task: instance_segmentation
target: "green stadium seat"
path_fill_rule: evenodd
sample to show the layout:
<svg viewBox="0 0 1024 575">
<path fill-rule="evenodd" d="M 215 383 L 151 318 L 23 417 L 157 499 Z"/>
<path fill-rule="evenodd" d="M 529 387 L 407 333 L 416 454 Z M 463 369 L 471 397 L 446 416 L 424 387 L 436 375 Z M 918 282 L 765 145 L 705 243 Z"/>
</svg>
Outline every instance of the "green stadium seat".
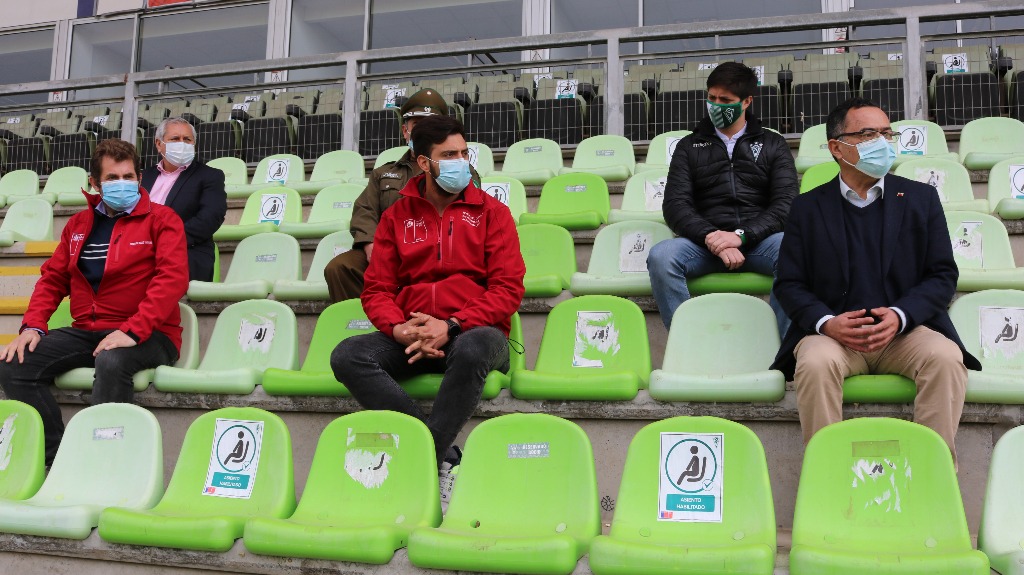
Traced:
<svg viewBox="0 0 1024 575">
<path fill-rule="evenodd" d="M 213 168 L 220 169 L 225 175 L 225 187 L 232 186 L 243 186 L 247 184 L 248 180 L 248 169 L 244 161 L 236 157 L 220 157 L 209 161 L 206 165 Z"/>
<path fill-rule="evenodd" d="M 157 367 L 153 385 L 157 390 L 165 392 L 210 393 L 248 395 L 261 382 L 264 370 L 270 367 L 293 370 L 297 364 L 297 323 L 292 309 L 281 302 L 269 300 L 248 300 L 230 305 L 219 314 L 204 355 L 197 369 L 192 370 L 166 366 Z"/>
<path fill-rule="evenodd" d="M 521 140 L 511 145 L 506 152 L 501 171 L 492 174 L 515 178 L 525 185 L 542 185 L 558 174 L 563 165 L 562 153 L 559 144 L 553 140 L 542 138 L 534 138 Z"/>
<path fill-rule="evenodd" d="M 518 223 L 521 214 L 527 211 L 527 202 L 524 184 L 515 178 L 507 176 L 499 172 L 493 172 L 492 174 L 481 178 L 481 188 L 488 194 L 508 206 L 514 220 Z"/>
<path fill-rule="evenodd" d="M 693 296 L 714 293 L 741 293 L 751 295 L 769 295 L 774 281 L 771 276 L 749 272 L 725 272 L 721 273 L 714 273 L 688 280 L 688 288 Z"/>
<path fill-rule="evenodd" d="M 300 223 L 302 220 L 302 209 L 301 198 L 297 192 L 289 188 L 278 187 L 271 189 L 267 189 L 249 196 L 247 200 L 238 224 L 223 224 L 213 235 L 214 241 L 223 241 L 240 240 L 253 235 L 266 232 L 277 232 L 281 222 Z"/>
<path fill-rule="evenodd" d="M 631 575 L 637 573 L 772 574 L 775 566 L 776 544 L 776 526 L 770 482 L 764 450 L 758 437 L 745 425 L 714 417 L 676 417 L 645 425 L 630 442 L 609 535 L 594 538 L 587 562 L 595 575 Z M 718 503 L 722 521 L 704 522 L 659 520 L 662 511 L 660 485 L 663 473 L 676 485 L 683 480 L 660 466 L 650 465 L 668 458 L 662 447 L 664 434 L 721 434 L 723 461 L 708 460 L 705 477 L 721 476 L 721 494 Z M 679 436 L 679 443 L 697 445 L 698 437 Z"/>
<path fill-rule="evenodd" d="M 215 242 L 214 245 L 214 262 L 212 282 L 219 283 L 221 280 L 221 269 L 220 252 L 219 248 Z"/>
<path fill-rule="evenodd" d="M 640 389 L 646 389 L 651 369 L 651 362 L 646 322 L 643 313 L 635 303 L 615 296 L 601 295 L 586 295 L 559 302 L 549 313 L 538 354 L 535 370 L 517 370 L 511 376 L 511 392 L 519 399 L 593 400 L 632 400 Z"/>
<path fill-rule="evenodd" d="M 1 400 L 0 405 L 0 471 L 0 500 L 24 500 L 36 494 L 44 479 L 44 442 L 42 421 L 37 411 L 32 407 L 22 402 L 11 400 Z"/>
<path fill-rule="evenodd" d="M 43 193 L 52 195 L 61 206 L 87 206 L 87 200 L 82 190 L 91 192 L 88 180 L 89 176 L 85 169 L 75 166 L 68 166 L 54 171 L 48 176 Z"/>
<path fill-rule="evenodd" d="M 1004 224 L 993 216 L 974 212 L 952 212 L 946 212 L 947 225 L 953 245 L 954 256 L 959 272 L 957 291 L 975 291 L 989 289 L 1024 289 L 1024 269 L 1015 266 L 1009 238 Z"/>
<path fill-rule="evenodd" d="M 410 562 L 417 567 L 466 571 L 547 574 L 570 574 L 601 530 L 595 469 L 591 444 L 585 432 L 574 423 L 546 414 L 523 414 L 515 413 L 484 421 L 471 432 L 467 440 L 459 474 L 445 518 L 439 528 L 417 528 L 410 536 L 408 552 Z"/>
<path fill-rule="evenodd" d="M 197 316 L 192 308 L 179 302 L 179 310 L 181 318 L 182 334 L 182 342 L 178 359 L 174 364 L 175 368 L 194 369 L 199 365 L 199 332 Z M 75 368 L 55 378 L 55 386 L 61 389 L 76 390 L 91 390 L 95 379 L 95 368 Z M 133 388 L 137 393 L 146 390 L 153 381 L 155 374 L 155 369 L 148 369 L 136 373 L 133 377 Z M 67 324 L 55 327 L 66 327 L 71 325 L 69 306 L 69 300 L 65 299 L 59 308 L 64 310 L 54 316 L 67 314 Z M 54 329 L 54 317 L 51 316 L 50 329 Z"/>
<path fill-rule="evenodd" d="M 48 241 L 53 241 L 53 216 L 52 205 L 44 200 L 35 198 L 18 201 L 9 207 L 5 216 L 0 224 L 0 247 L 12 246 L 15 242 Z"/>
<path fill-rule="evenodd" d="M 976 357 L 982 364 L 982 371 L 968 370 L 967 401 L 975 403 L 1024 404 L 1024 386 L 1020 385 L 1024 373 L 1024 360 L 1017 336 L 1021 321 L 1024 317 L 1024 292 L 1017 290 L 984 290 L 964 295 L 957 299 L 949 309 L 950 316 L 967 351 Z"/>
<path fill-rule="evenodd" d="M 661 401 L 762 402 L 780 401 L 785 395 L 785 377 L 781 372 L 769 368 L 778 350 L 780 342 L 775 314 L 765 301 L 748 295 L 731 293 L 718 293 L 692 298 L 686 301 L 675 311 L 666 346 L 663 368 L 652 372 L 650 378 L 650 396 Z M 744 353 L 736 354 L 736 349 L 742 349 Z"/>
<path fill-rule="evenodd" d="M 958 161 L 944 159 L 922 158 L 904 162 L 894 170 L 894 174 L 934 186 L 938 192 L 941 203 L 944 210 L 974 211 L 989 214 L 989 203 L 987 199 L 975 199 L 969 173 Z"/>
<path fill-rule="evenodd" d="M 307 222 L 282 222 L 279 227 L 279 231 L 297 238 L 321 238 L 335 232 L 348 230 L 354 203 L 365 187 L 355 184 L 336 184 L 325 188 L 316 194 Z"/>
<path fill-rule="evenodd" d="M 23 501 L 0 500 L 0 532 L 83 540 L 88 538 L 105 508 L 147 509 L 156 504 L 163 492 L 163 452 L 160 426 L 155 416 L 144 408 L 132 404 L 108 403 L 85 408 L 70 419 L 59 448 L 48 475 L 35 495 Z"/>
<path fill-rule="evenodd" d="M 817 164 L 809 168 L 802 174 L 800 182 L 800 192 L 801 194 L 811 190 L 821 185 L 829 182 L 839 175 L 840 167 L 837 162 L 832 161 L 825 163 Z"/>
<path fill-rule="evenodd" d="M 406 144 L 401 146 L 398 146 L 387 149 L 378 154 L 373 167 L 375 169 L 387 163 L 396 161 L 402 158 L 405 153 L 409 151 L 409 148 Z"/>
<path fill-rule="evenodd" d="M 101 538 L 115 543 L 226 552 L 242 534 L 247 520 L 255 518 L 286 518 L 295 510 L 295 494 L 291 440 L 287 426 L 277 415 L 252 407 L 231 407 L 202 414 L 188 427 L 173 474 L 163 498 L 149 511 L 114 508 L 105 510 L 100 517 L 98 531 Z M 224 491 L 224 483 L 242 487 Z M 244 450 L 240 454 L 233 446 Z"/>
<path fill-rule="evenodd" d="M 883 573 L 981 575 L 990 574 L 988 558 L 973 548 L 949 448 L 937 433 L 921 425 L 901 420 L 871 417 L 850 420 L 829 425 L 815 434 L 806 448 L 796 501 L 789 569 L 792 575 Z"/>
<path fill-rule="evenodd" d="M 469 158 L 472 166 L 481 177 L 487 176 L 494 172 L 494 166 L 493 153 L 490 147 L 484 143 L 476 142 L 467 142 L 467 146 L 469 150 Z"/>
<path fill-rule="evenodd" d="M 48 320 L 48 330 L 52 330 L 64 327 L 68 327 L 72 325 L 73 321 L 70 311 L 70 303 L 69 298 L 64 298 Z"/>
<path fill-rule="evenodd" d="M 638 174 L 642 172 L 654 170 L 657 171 L 667 171 L 670 164 L 676 146 L 681 139 L 692 133 L 690 130 L 674 130 L 659 134 L 652 139 L 649 144 L 645 162 L 636 164 L 635 171 Z"/>
<path fill-rule="evenodd" d="M 294 184 L 301 185 L 305 181 L 303 160 L 294 154 L 275 154 L 263 158 L 258 164 L 248 185 L 225 185 L 225 190 L 228 198 L 245 198 L 258 191 L 286 186 L 290 187 Z M 307 190 L 309 194 L 316 192 Z"/>
<path fill-rule="evenodd" d="M 636 174 L 627 181 L 621 204 L 621 209 L 610 209 L 608 223 L 615 223 L 627 221 L 645 220 L 665 224 L 662 208 L 665 187 L 667 182 L 668 167 L 662 169 L 652 168 Z"/>
<path fill-rule="evenodd" d="M 308 182 L 292 182 L 288 184 L 302 194 L 316 194 L 325 188 L 339 184 L 350 182 L 355 179 L 360 180 L 365 177 L 365 167 L 363 157 L 356 152 L 349 150 L 336 150 L 324 154 L 316 160 Z"/>
<path fill-rule="evenodd" d="M 1004 434 L 996 444 L 992 452 L 978 538 L 978 549 L 987 555 L 991 563 L 991 568 L 1002 575 L 1021 575 L 1024 571 L 1024 548 L 1020 545 L 1024 536 L 1024 499 L 1020 495 L 1022 478 L 1024 474 L 1024 459 L 1020 455 L 1024 447 L 1021 443 L 1024 432 L 1024 427 L 1017 427 Z"/>
<path fill-rule="evenodd" d="M 294 513 L 288 519 L 256 518 L 246 521 L 243 540 L 246 549 L 255 554 L 377 564 L 389 563 L 396 550 L 405 547 L 412 529 L 435 527 L 441 523 L 440 501 L 437 496 L 438 482 L 433 440 L 429 429 L 415 417 L 389 411 L 362 411 L 338 418 L 328 425 L 321 435 L 302 497 Z"/>
<path fill-rule="evenodd" d="M 38 198 L 40 193 L 38 174 L 34 171 L 28 169 L 12 170 L 0 177 L 0 195 L 5 201 L 5 205 L 10 205 L 18 201 L 29 198 Z"/>
<path fill-rule="evenodd" d="M 1024 155 L 1017 155 L 996 163 L 988 174 L 988 197 L 989 205 L 998 216 L 1005 220 L 1015 220 L 1024 219 Z"/>
<path fill-rule="evenodd" d="M 266 232 L 247 237 L 240 241 L 233 255 L 225 280 L 219 283 L 195 280 L 189 281 L 188 296 L 191 301 L 238 301 L 265 298 L 272 292 L 275 280 L 300 280 L 302 268 L 300 243 L 293 237 L 279 232 Z"/>
<path fill-rule="evenodd" d="M 825 124 L 819 124 L 806 129 L 801 136 L 797 156 L 795 160 L 795 166 L 798 173 L 802 174 L 815 165 L 835 161 L 827 147 Z"/>
<path fill-rule="evenodd" d="M 844 381 L 843 388 L 843 403 L 913 403 L 916 397 L 917 389 L 914 381 L 898 374 L 870 374 L 846 377 Z"/>
<path fill-rule="evenodd" d="M 584 173 L 597 175 L 607 181 L 626 181 L 634 172 L 636 163 L 632 144 L 626 137 L 611 135 L 599 135 L 587 138 L 580 142 L 577 147 L 573 158 L 572 167 L 561 168 L 559 174 L 565 174 Z"/>
<path fill-rule="evenodd" d="M 672 232 L 665 224 L 651 221 L 625 221 L 602 227 L 596 237 L 586 273 L 578 272 L 571 276 L 569 289 L 575 295 L 586 295 L 605 294 L 623 296 L 636 296 L 651 295 L 651 283 L 647 268 L 647 256 L 655 244 L 673 237 Z"/>
<path fill-rule="evenodd" d="M 961 131 L 959 146 L 960 161 L 970 170 L 990 170 L 996 163 L 1018 154 L 1024 147 L 1024 123 L 1013 118 L 991 117 L 973 120 L 966 124 Z"/>
<path fill-rule="evenodd" d="M 569 289 L 572 274 L 576 272 L 575 244 L 571 234 L 563 227 L 545 223 L 519 225 L 518 229 L 521 251 L 526 267 L 526 272 L 524 277 L 525 297 L 554 297 L 560 295 L 564 289 Z"/>
<path fill-rule="evenodd" d="M 353 239 L 349 231 L 339 231 L 325 236 L 318 244 L 306 280 L 279 279 L 274 282 L 272 292 L 276 300 L 325 300 L 329 298 L 328 290 L 324 274 L 325 267 L 334 257 L 352 248 Z"/>
<path fill-rule="evenodd" d="M 892 129 L 901 132 L 901 136 L 895 145 L 897 153 L 894 165 L 898 167 L 904 162 L 925 158 L 932 158 L 959 161 L 958 154 L 949 152 L 945 134 L 942 127 L 935 123 L 924 120 L 904 120 L 891 123 Z M 902 80 L 902 64 L 900 64 L 900 76 Z"/>
<path fill-rule="evenodd" d="M 523 213 L 520 217 L 521 224 L 546 223 L 558 225 L 570 230 L 585 230 L 596 229 L 606 222 L 610 208 L 610 201 L 606 182 L 598 175 L 580 172 L 561 175 L 551 179 L 543 186 L 536 213 Z"/>
</svg>

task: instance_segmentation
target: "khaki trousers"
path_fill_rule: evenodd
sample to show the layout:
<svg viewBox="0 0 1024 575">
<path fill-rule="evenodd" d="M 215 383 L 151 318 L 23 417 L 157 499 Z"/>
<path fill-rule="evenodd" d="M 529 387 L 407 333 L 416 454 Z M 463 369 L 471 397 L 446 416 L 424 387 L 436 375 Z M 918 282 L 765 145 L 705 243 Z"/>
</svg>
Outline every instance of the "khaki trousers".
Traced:
<svg viewBox="0 0 1024 575">
<path fill-rule="evenodd" d="M 360 247 L 345 252 L 334 257 L 325 267 L 324 276 L 328 286 L 330 301 L 335 303 L 349 299 L 359 298 L 363 289 L 363 276 L 369 264 L 364 250 Z"/>
<path fill-rule="evenodd" d="M 918 326 L 908 333 L 896 336 L 888 346 L 877 352 L 861 353 L 849 349 L 830 337 L 819 335 L 810 335 L 803 338 L 794 349 L 796 364 L 794 379 L 800 420 L 805 444 L 822 427 L 842 420 L 842 385 L 846 377 L 867 374 L 900 374 L 914 381 L 917 388 L 915 403 L 915 421 L 936 431 L 946 442 L 956 461 L 954 441 L 964 403 L 967 375 L 962 353 L 954 342 L 925 326 Z"/>
</svg>

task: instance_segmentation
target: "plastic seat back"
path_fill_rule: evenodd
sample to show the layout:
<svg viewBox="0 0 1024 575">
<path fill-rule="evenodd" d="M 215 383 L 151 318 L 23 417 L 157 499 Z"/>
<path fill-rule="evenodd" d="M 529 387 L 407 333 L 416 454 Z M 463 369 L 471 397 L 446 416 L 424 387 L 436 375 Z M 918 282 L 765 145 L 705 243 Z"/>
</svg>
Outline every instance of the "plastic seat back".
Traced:
<svg viewBox="0 0 1024 575">
<path fill-rule="evenodd" d="M 53 241 L 53 209 L 51 204 L 45 200 L 34 198 L 30 198 L 18 202 L 10 206 L 0 226 L 0 243 L 3 243 L 4 235 L 15 241 Z"/>
<path fill-rule="evenodd" d="M 595 239 L 587 270 L 587 275 L 602 278 L 616 278 L 636 276 L 647 276 L 647 256 L 653 246 L 660 242 L 673 237 L 672 231 L 665 225 L 657 222 L 636 220 L 620 222 L 608 225 L 600 229 Z"/>
<path fill-rule="evenodd" d="M 647 167 L 663 166 L 666 170 L 670 162 L 676 146 L 682 138 L 690 134 L 691 130 L 676 130 L 661 133 L 656 136 L 650 142 L 645 160 L 645 163 Z"/>
<path fill-rule="evenodd" d="M 309 214 L 308 223 L 318 223 L 342 220 L 346 222 L 345 227 L 348 228 L 348 223 L 351 219 L 354 203 L 365 187 L 357 184 L 336 184 L 323 189 L 317 193 Z"/>
<path fill-rule="evenodd" d="M 897 166 L 906 161 L 935 156 L 940 158 L 957 159 L 956 154 L 950 154 L 943 129 L 936 123 L 924 120 L 901 120 L 891 124 L 893 130 L 901 132 L 901 136 L 895 144 L 897 155 L 895 162 Z M 902 62 L 899 62 L 899 78 L 903 77 Z"/>
<path fill-rule="evenodd" d="M 631 175 L 634 171 L 636 163 L 632 143 L 625 137 L 613 135 L 599 135 L 586 138 L 580 142 L 573 157 L 572 168 L 585 170 L 593 168 L 604 168 L 610 165 L 619 165 L 627 167 Z"/>
<path fill-rule="evenodd" d="M 834 161 L 815 165 L 807 169 L 803 174 L 800 181 L 800 193 L 804 193 L 813 189 L 832 180 L 839 174 L 840 168 L 839 164 Z"/>
<path fill-rule="evenodd" d="M 208 166 L 221 170 L 225 175 L 225 185 L 246 185 L 248 182 L 248 174 L 247 167 L 244 161 L 239 158 L 233 157 L 220 157 L 207 162 Z"/>
<path fill-rule="evenodd" d="M 42 421 L 37 411 L 27 404 L 12 400 L 2 400 L 0 404 L 0 499 L 11 500 L 22 500 L 34 495 L 38 490 L 44 479 L 44 442 Z"/>
<path fill-rule="evenodd" d="M 959 270 L 998 269 L 1013 269 L 1015 265 L 1008 235 L 1004 224 L 991 215 L 974 212 L 950 211 L 945 213 L 953 249 L 954 257 Z"/>
<path fill-rule="evenodd" d="M 999 204 L 1002 200 L 1019 200 L 1024 199 L 1024 153 L 999 162 L 990 170 L 988 178 L 988 199 L 990 206 L 1000 213 Z M 1017 208 L 1013 213 L 1014 219 L 1021 217 L 1021 209 Z M 1006 220 L 1009 214 L 999 213 Z"/>
<path fill-rule="evenodd" d="M 361 155 L 354 151 L 348 150 L 335 150 L 322 155 L 316 160 L 309 181 L 321 181 L 338 179 L 344 181 L 354 178 L 361 178 L 365 176 L 365 170 L 364 161 Z"/>
<path fill-rule="evenodd" d="M 602 223 L 607 221 L 607 216 L 610 209 L 610 202 L 607 183 L 599 176 L 586 173 L 570 173 L 554 177 L 544 184 L 538 204 L 537 214 L 568 214 L 586 211 L 595 211 L 601 219 Z"/>
<path fill-rule="evenodd" d="M 500 201 L 508 207 L 514 220 L 518 222 L 521 214 L 527 210 L 527 202 L 524 184 L 514 177 L 504 176 L 499 172 L 495 175 L 482 177 L 481 188 L 489 195 Z"/>
<path fill-rule="evenodd" d="M 554 177 L 563 166 L 563 161 L 561 149 L 558 143 L 552 140 L 543 138 L 533 138 L 518 141 L 509 147 L 502 165 L 502 172 L 511 175 L 519 173 L 547 170 L 551 173 L 546 178 Z M 530 184 L 544 183 L 540 181 L 531 181 Z"/>
<path fill-rule="evenodd" d="M 522 224 L 518 229 L 521 251 L 526 267 L 524 282 L 527 286 L 528 297 L 537 297 L 529 294 L 532 282 L 541 282 L 558 292 L 569 287 L 572 274 L 576 272 L 575 244 L 571 235 L 565 228 L 551 224 Z"/>
<path fill-rule="evenodd" d="M 494 172 L 494 166 L 493 153 L 490 147 L 484 143 L 476 142 L 467 142 L 467 146 L 469 151 L 469 159 L 472 166 L 482 178 Z"/>
<path fill-rule="evenodd" d="M 961 162 L 970 169 L 989 169 L 996 162 L 1005 158 L 999 156 L 1017 153 L 1024 148 L 1024 123 L 1012 118 L 989 117 L 972 120 L 965 125 L 961 132 L 958 152 Z M 999 158 L 994 161 L 986 161 L 985 156 Z M 977 155 L 978 159 L 971 158 L 970 155 Z"/>
<path fill-rule="evenodd" d="M 12 170 L 5 174 L 0 179 L 0 196 L 7 197 L 29 197 L 37 195 L 40 193 L 38 174 L 34 171 L 29 169 Z"/>
<path fill-rule="evenodd" d="M 239 225 L 248 225 L 277 220 L 279 217 L 281 222 L 288 222 L 297 223 L 302 221 L 302 210 L 301 197 L 298 192 L 293 189 L 285 187 L 275 187 L 260 190 L 251 194 L 248 198 L 239 221 Z"/>
<path fill-rule="evenodd" d="M 965 294 L 952 303 L 949 309 L 949 315 L 966 350 L 980 361 L 987 376 L 995 372 L 1024 372 L 1024 351 L 1019 342 L 1024 340 L 1024 333 L 1018 337 L 1020 324 L 1024 318 L 1024 291 L 1009 289 L 992 289 Z"/>
<path fill-rule="evenodd" d="M 235 303 L 225 308 L 218 316 L 205 353 L 198 369 L 204 371 L 232 370 L 241 367 L 248 367 L 262 371 L 269 367 L 293 370 L 297 364 L 297 325 L 294 313 L 286 304 L 271 300 L 248 300 Z"/>
<path fill-rule="evenodd" d="M 281 232 L 267 232 L 250 236 L 241 240 L 236 248 L 223 283 L 228 284 L 257 280 L 266 280 L 272 282 L 282 279 L 287 280 L 300 280 L 302 268 L 301 251 L 298 240 Z"/>
<path fill-rule="evenodd" d="M 346 251 L 352 249 L 353 239 L 351 233 L 347 231 L 339 231 L 325 236 L 318 244 L 311 263 L 309 271 L 306 277 L 306 281 L 313 282 L 321 282 L 325 281 L 324 274 L 324 270 L 327 264 L 335 257 Z"/>
<path fill-rule="evenodd" d="M 53 171 L 48 177 L 42 193 L 45 194 L 51 194 L 55 197 L 61 194 L 74 194 L 80 197 L 82 189 L 89 190 L 88 174 L 85 169 L 77 166 L 68 166 Z"/>
<path fill-rule="evenodd" d="M 340 342 L 350 337 L 377 330 L 367 318 L 359 299 L 355 298 L 331 304 L 321 313 L 317 320 L 304 362 L 300 371 L 307 372 L 331 372 L 330 359 L 331 354 Z"/>
<path fill-rule="evenodd" d="M 156 504 L 163 492 L 163 462 L 161 429 L 156 417 L 147 409 L 132 404 L 107 403 L 86 408 L 70 419 L 49 474 L 37 494 L 28 501 L 39 507 L 62 507 L 76 505 L 110 506 L 147 509 Z"/>
<path fill-rule="evenodd" d="M 1024 427 L 1017 427 L 1004 434 L 996 444 L 992 453 L 978 537 L 978 549 L 988 555 L 993 569 L 1002 574 L 1019 573 L 1020 559 L 1024 555 L 1020 543 L 1024 535 L 1024 500 L 1021 496 L 1021 479 L 1024 475 L 1024 459 L 1020 455 L 1024 447 Z"/>
<path fill-rule="evenodd" d="M 897 175 L 921 182 L 935 187 L 943 204 L 950 202 L 965 202 L 974 200 L 974 196 L 969 173 L 959 162 L 946 159 L 927 158 L 905 161 L 893 172 Z"/>
<path fill-rule="evenodd" d="M 801 136 L 797 157 L 795 162 L 797 171 L 803 173 L 812 166 L 817 164 L 835 161 L 827 148 L 827 142 L 825 124 L 819 124 L 806 129 Z"/>
<path fill-rule="evenodd" d="M 549 313 L 538 353 L 535 371 L 540 372 L 585 377 L 589 374 L 627 371 L 636 373 L 645 388 L 651 371 L 650 351 L 646 323 L 643 313 L 634 302 L 620 297 L 604 295 L 586 295 L 559 302 Z"/>
<path fill-rule="evenodd" d="M 374 164 L 374 169 L 378 168 L 383 165 L 390 162 L 394 162 L 402 158 L 409 149 L 407 145 L 402 146 L 398 146 L 387 149 L 379 153 Z"/>
<path fill-rule="evenodd" d="M 648 212 L 659 219 L 663 219 L 662 208 L 664 193 L 668 175 L 668 166 L 661 168 L 655 168 L 637 173 L 628 180 L 622 197 L 621 212 Z"/>
<path fill-rule="evenodd" d="M 304 181 L 304 163 L 299 156 L 292 154 L 274 154 L 261 159 L 253 174 L 251 184 L 255 185 L 271 183 L 280 183 L 286 186 L 291 183 Z"/>
</svg>

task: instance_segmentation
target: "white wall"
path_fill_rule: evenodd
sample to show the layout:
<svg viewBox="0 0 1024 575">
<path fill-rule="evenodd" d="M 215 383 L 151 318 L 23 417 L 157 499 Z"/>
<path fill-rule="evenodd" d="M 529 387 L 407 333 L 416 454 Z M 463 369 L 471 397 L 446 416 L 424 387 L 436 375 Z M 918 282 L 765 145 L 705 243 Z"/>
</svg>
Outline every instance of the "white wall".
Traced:
<svg viewBox="0 0 1024 575">
<path fill-rule="evenodd" d="M 12 27 L 55 22 L 59 20 L 74 18 L 77 16 L 77 0 L 33 0 L 29 1 L 11 0 L 2 0 L 3 16 L 0 20 L 0 27 Z"/>
</svg>

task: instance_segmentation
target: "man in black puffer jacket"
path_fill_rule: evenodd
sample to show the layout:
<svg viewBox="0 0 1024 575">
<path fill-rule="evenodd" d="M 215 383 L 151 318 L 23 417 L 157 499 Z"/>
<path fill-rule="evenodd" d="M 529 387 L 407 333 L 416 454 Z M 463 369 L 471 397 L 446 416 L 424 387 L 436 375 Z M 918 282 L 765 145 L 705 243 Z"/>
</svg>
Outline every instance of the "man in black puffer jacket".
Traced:
<svg viewBox="0 0 1024 575">
<path fill-rule="evenodd" d="M 655 298 L 665 325 L 669 327 L 676 308 L 690 297 L 686 279 L 717 272 L 735 271 L 754 272 L 774 276 L 783 229 L 791 203 L 798 191 L 798 181 L 789 147 L 783 136 L 762 128 L 760 121 L 748 110 L 758 82 L 754 70 L 738 63 L 728 62 L 718 66 L 708 77 L 708 113 L 693 132 L 679 142 L 671 160 L 663 205 L 664 218 L 678 238 L 658 243 L 649 253 L 648 266 Z M 789 321 L 772 294 L 770 301 L 782 334 L 788 329 Z"/>
</svg>

